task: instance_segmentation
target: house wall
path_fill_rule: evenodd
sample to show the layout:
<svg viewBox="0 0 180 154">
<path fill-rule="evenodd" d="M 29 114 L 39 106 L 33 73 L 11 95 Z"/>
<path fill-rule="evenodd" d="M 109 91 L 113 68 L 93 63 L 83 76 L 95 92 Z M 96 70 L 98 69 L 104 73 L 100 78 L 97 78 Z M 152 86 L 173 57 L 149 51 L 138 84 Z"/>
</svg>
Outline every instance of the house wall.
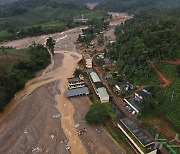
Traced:
<svg viewBox="0 0 180 154">
<path fill-rule="evenodd" d="M 81 82 L 69 82 L 69 85 L 75 85 L 80 84 L 84 84 L 84 81 L 79 81 Z"/>
<path fill-rule="evenodd" d="M 110 102 L 109 101 L 109 97 L 102 97 L 102 98 L 99 96 L 102 103 Z"/>
<path fill-rule="evenodd" d="M 68 87 L 69 89 L 73 89 L 82 87 L 86 86 L 83 84 L 78 84 L 74 85 L 69 85 Z"/>
<path fill-rule="evenodd" d="M 86 68 L 92 68 L 92 59 L 91 58 L 89 59 L 84 59 L 86 66 Z"/>
<path fill-rule="evenodd" d="M 85 86 L 85 84 L 83 80 L 82 80 L 78 82 L 77 81 L 75 82 L 69 82 L 68 88 L 71 89 L 73 89 L 83 87 Z"/>
<path fill-rule="evenodd" d="M 87 60 L 86 63 L 86 67 L 88 68 L 92 68 L 92 60 Z"/>
</svg>

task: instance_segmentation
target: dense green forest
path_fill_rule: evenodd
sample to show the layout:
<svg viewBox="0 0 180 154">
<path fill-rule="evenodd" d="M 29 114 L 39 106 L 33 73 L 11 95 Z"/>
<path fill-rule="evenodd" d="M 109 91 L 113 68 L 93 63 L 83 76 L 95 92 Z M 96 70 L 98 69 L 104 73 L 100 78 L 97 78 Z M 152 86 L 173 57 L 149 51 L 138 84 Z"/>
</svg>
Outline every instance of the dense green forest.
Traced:
<svg viewBox="0 0 180 154">
<path fill-rule="evenodd" d="M 156 116 L 161 117 L 167 120 L 175 127 L 179 130 L 180 129 L 179 112 L 180 107 L 179 100 L 179 86 L 180 80 L 179 74 L 180 70 L 178 65 L 172 65 L 160 62 L 163 60 L 175 60 L 180 59 L 180 32 L 179 34 L 180 20 L 179 16 L 180 14 L 180 8 L 167 11 L 157 11 L 145 12 L 143 11 L 134 16 L 134 18 L 129 20 L 123 26 L 123 24 L 116 27 L 115 32 L 117 39 L 115 44 L 108 44 L 105 50 L 106 56 L 112 59 L 117 61 L 115 68 L 118 71 L 124 73 L 126 78 L 133 80 L 136 85 L 149 85 L 148 89 L 153 95 L 153 99 L 145 100 L 142 112 L 143 118 L 151 116 Z M 161 88 L 159 85 L 161 84 L 157 76 L 157 74 L 150 64 L 151 61 L 154 61 L 157 68 L 163 72 L 171 81 L 171 84 L 165 88 Z"/>
<path fill-rule="evenodd" d="M 134 13 L 139 11 L 141 10 L 145 10 L 160 9 L 169 8 L 167 9 L 174 8 L 180 6 L 180 1 L 178 0 L 103 0 L 105 1 L 101 1 L 100 5 L 97 6 L 97 8 L 101 8 L 101 9 L 109 11 L 126 12 L 130 12 L 134 14 Z"/>
<path fill-rule="evenodd" d="M 171 60 L 180 58 L 180 33 L 177 32 L 180 26 L 180 20 L 178 16 L 173 15 L 172 11 L 167 12 L 165 13 L 156 11 L 150 13 L 142 12 L 137 15 L 132 19 L 128 21 L 123 25 L 118 26 L 115 31 L 117 38 L 117 42 L 113 47 L 109 45 L 106 49 L 106 54 L 112 58 L 112 59 L 117 60 L 118 71 L 125 73 L 129 77 L 133 79 L 137 82 L 141 84 L 148 84 L 154 76 L 151 75 L 155 73 L 150 66 L 150 61 L 155 59 L 162 60 L 162 59 Z M 178 10 L 173 10 L 176 12 Z"/>
<path fill-rule="evenodd" d="M 17 91 L 23 88 L 28 79 L 32 78 L 36 72 L 46 67 L 50 62 L 50 56 L 47 49 L 43 46 L 34 44 L 27 49 L 14 49 L 2 47 L 0 49 L 0 58 L 1 62 L 0 69 L 0 111 L 1 113 L 6 105 L 15 94 Z"/>
<path fill-rule="evenodd" d="M 0 5 L 3 4 L 12 3 L 10 2 L 18 1 L 16 0 L 0 0 Z"/>
<path fill-rule="evenodd" d="M 39 35 L 46 33 L 51 33 L 65 30 L 67 28 L 71 28 L 77 26 L 77 23 L 74 23 L 74 18 L 79 18 L 83 13 L 86 18 L 92 19 L 94 18 L 99 19 L 104 17 L 105 13 L 102 11 L 95 10 L 91 11 L 84 5 L 80 3 L 71 2 L 71 0 L 63 1 L 65 0 L 19 0 L 19 1 L 7 4 L 1 5 L 0 6 L 0 41 L 2 41 L 8 39 L 12 39 L 21 38 L 26 36 L 30 36 Z"/>
<path fill-rule="evenodd" d="M 161 88 L 157 86 L 150 86 L 145 89 L 150 90 L 153 95 L 153 99 L 149 104 L 151 103 L 151 106 L 155 106 L 150 111 L 148 116 L 152 116 L 154 115 L 160 117 L 169 121 L 172 125 L 174 127 L 179 131 L 180 131 L 180 100 L 179 102 L 180 98 L 180 75 L 179 71 L 180 65 L 176 65 L 158 62 L 156 62 L 156 66 L 171 80 L 171 84 L 165 88 Z M 143 116 L 147 114 L 147 113 L 143 113 Z M 154 111 L 154 112 L 152 115 L 152 111 Z M 146 112 L 148 110 L 144 111 Z"/>
</svg>

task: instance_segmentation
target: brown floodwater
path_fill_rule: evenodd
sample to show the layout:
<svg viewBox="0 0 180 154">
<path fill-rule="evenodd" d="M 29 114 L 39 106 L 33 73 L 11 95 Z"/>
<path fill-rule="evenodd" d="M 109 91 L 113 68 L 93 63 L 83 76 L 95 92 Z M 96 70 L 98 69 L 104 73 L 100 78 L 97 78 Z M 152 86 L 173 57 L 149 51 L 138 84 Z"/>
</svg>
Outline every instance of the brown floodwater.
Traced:
<svg viewBox="0 0 180 154">
<path fill-rule="evenodd" d="M 45 82 L 42 82 L 32 85 L 31 85 L 32 83 L 37 81 L 43 79 L 43 78 L 48 70 L 50 70 L 54 63 L 53 57 L 51 55 L 51 64 L 43 71 L 42 76 L 35 78 L 34 78 L 30 80 L 26 83 L 25 88 L 16 93 L 14 97 L 8 104 L 5 108 L 4 112 L 2 113 L 0 113 L 0 122 L 2 122 L 11 112 L 24 98 L 25 100 L 25 97 L 32 93 L 34 90 L 40 86 L 45 84 Z M 46 83 L 48 83 L 55 80 L 53 78 L 51 81 L 49 80 L 46 81 Z"/>
<path fill-rule="evenodd" d="M 75 127 L 75 124 L 73 116 L 75 111 L 74 107 L 70 100 L 65 96 L 65 92 L 68 86 L 67 78 L 72 76 L 74 71 L 77 66 L 78 61 L 81 59 L 81 55 L 76 52 L 62 51 L 56 51 L 56 53 L 59 53 L 64 54 L 63 65 L 52 71 L 50 70 L 53 66 L 52 64 L 47 67 L 44 71 L 40 77 L 35 78 L 31 80 L 26 84 L 24 89 L 18 92 L 17 92 L 15 96 L 6 107 L 4 112 L 0 114 L 0 122 L 1 122 L 14 110 L 16 106 L 20 103 L 33 92 L 33 91 L 41 86 L 54 81 L 59 80 L 60 80 L 59 89 L 62 92 L 56 96 L 57 105 L 57 108 L 62 115 L 61 120 L 61 125 L 63 130 L 65 134 L 68 139 L 68 145 L 69 145 L 71 149 L 70 148 L 71 153 L 77 154 L 82 154 L 86 153 L 86 152 L 85 148 L 77 134 L 77 131 Z M 54 64 L 53 60 L 50 61 Z M 1 130 L 3 129 L 1 126 Z"/>
<path fill-rule="evenodd" d="M 78 61 L 81 59 L 81 55 L 77 53 L 72 53 L 68 52 L 64 53 L 64 55 L 63 63 L 62 67 L 64 71 L 58 75 L 61 76 L 61 81 L 59 87 L 61 91 L 61 94 L 58 94 L 56 98 L 56 99 L 58 103 L 57 107 L 60 112 L 62 115 L 61 120 L 61 124 L 64 132 L 69 141 L 68 140 L 68 145 L 69 145 L 71 149 L 70 148 L 71 153 L 78 154 L 82 154 L 86 153 L 86 152 L 85 148 L 80 139 L 78 135 L 77 136 L 77 131 L 75 127 L 76 124 L 75 124 L 73 116 L 75 111 L 74 107 L 70 100 L 65 96 L 65 92 L 67 88 L 68 85 L 67 78 L 72 77 L 74 71 L 77 66 Z"/>
</svg>

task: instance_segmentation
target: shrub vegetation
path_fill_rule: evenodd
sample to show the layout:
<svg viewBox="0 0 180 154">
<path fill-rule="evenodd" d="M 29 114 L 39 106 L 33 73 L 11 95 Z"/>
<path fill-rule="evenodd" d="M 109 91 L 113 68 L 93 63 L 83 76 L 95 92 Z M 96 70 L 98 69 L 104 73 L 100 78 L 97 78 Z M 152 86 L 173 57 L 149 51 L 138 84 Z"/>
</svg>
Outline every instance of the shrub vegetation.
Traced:
<svg viewBox="0 0 180 154">
<path fill-rule="evenodd" d="M 0 112 L 2 112 L 4 108 L 13 97 L 14 97 L 15 93 L 24 87 L 26 82 L 35 75 L 36 72 L 46 67 L 50 62 L 50 57 L 47 48 L 41 45 L 37 44 L 34 44 L 28 48 L 26 52 L 26 55 L 23 59 L 20 55 L 18 59 L 15 59 L 11 57 L 13 56 L 8 54 L 8 50 L 11 50 L 16 51 L 15 49 L 5 49 L 5 51 L 7 50 L 7 56 L 9 56 L 8 64 L 9 63 L 10 63 L 8 69 L 5 64 L 0 66 Z"/>
</svg>

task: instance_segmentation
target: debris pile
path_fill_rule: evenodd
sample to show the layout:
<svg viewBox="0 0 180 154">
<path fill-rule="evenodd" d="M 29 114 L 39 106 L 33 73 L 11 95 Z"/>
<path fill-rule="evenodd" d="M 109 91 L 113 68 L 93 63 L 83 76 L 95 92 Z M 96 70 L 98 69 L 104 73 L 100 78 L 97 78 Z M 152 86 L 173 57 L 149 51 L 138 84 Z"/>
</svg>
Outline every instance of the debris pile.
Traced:
<svg viewBox="0 0 180 154">
<path fill-rule="evenodd" d="M 36 147 L 36 146 L 32 148 L 32 152 L 42 152 L 42 148 L 38 147 Z"/>
<path fill-rule="evenodd" d="M 59 114 L 55 115 L 54 114 L 53 118 L 60 118 L 62 116 Z"/>
</svg>

